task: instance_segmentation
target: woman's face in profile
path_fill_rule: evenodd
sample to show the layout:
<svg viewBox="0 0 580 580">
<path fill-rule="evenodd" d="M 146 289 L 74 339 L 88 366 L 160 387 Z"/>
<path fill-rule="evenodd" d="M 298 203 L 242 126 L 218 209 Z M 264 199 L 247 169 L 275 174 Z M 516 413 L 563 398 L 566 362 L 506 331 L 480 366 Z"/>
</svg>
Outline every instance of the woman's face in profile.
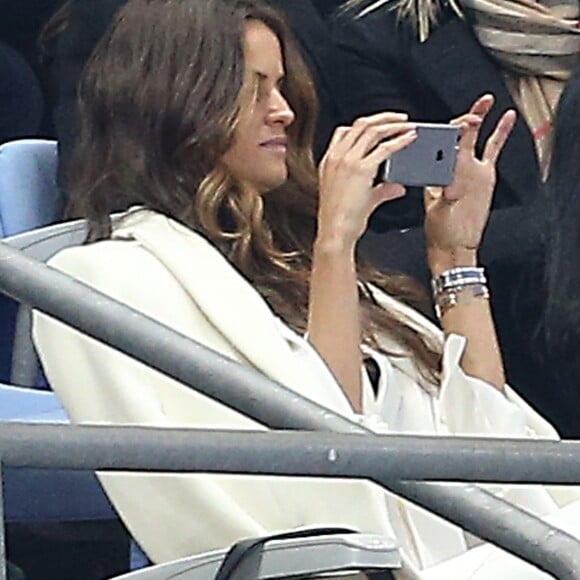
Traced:
<svg viewBox="0 0 580 580">
<path fill-rule="evenodd" d="M 284 183 L 288 176 L 287 161 L 287 142 L 286 129 L 294 120 L 295 116 L 283 95 L 283 87 L 285 71 L 280 43 L 276 35 L 262 22 L 250 19 L 245 26 L 244 49 L 246 73 L 241 101 L 242 103 L 232 147 L 223 157 L 223 163 L 233 176 L 244 183 L 246 187 L 260 193 L 266 192 Z"/>
</svg>

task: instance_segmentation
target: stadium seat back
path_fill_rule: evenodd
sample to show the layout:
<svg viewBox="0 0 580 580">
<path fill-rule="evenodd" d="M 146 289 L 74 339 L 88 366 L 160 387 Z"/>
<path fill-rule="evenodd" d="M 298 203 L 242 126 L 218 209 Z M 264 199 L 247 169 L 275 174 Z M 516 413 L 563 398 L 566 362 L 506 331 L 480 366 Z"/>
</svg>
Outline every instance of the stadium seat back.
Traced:
<svg viewBox="0 0 580 580">
<path fill-rule="evenodd" d="M 0 144 L 0 237 L 7 237 L 52 223 L 62 215 L 64 199 L 57 185 L 56 180 L 58 160 L 57 145 L 55 141 L 35 139 L 23 139 Z"/>
<path fill-rule="evenodd" d="M 0 239 L 22 233 L 57 221 L 62 214 L 64 201 L 56 182 L 58 160 L 57 145 L 55 141 L 36 139 L 22 139 L 3 143 L 0 147 Z M 12 382 L 13 340 L 14 336 L 17 306 L 14 302 L 4 296 L 0 296 L 0 381 Z M 36 383 L 38 377 L 34 377 L 31 384 L 24 383 L 27 387 Z"/>
<path fill-rule="evenodd" d="M 29 231 L 20 234 L 3 240 L 7 244 L 21 250 L 34 259 L 45 262 L 61 249 L 82 244 L 86 236 L 87 228 L 85 220 L 76 220 L 52 225 Z M 46 387 L 41 371 L 39 362 L 32 342 L 31 331 L 31 309 L 26 305 L 20 305 L 17 309 L 15 320 L 13 324 L 13 332 L 12 353 L 9 378 L 10 384 L 31 387 Z"/>
</svg>

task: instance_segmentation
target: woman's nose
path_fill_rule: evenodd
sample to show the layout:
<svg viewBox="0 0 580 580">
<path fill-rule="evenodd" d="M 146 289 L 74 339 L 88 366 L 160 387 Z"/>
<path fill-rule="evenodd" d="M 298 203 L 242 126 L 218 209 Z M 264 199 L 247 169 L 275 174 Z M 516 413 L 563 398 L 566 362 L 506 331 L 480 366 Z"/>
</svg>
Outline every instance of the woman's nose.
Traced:
<svg viewBox="0 0 580 580">
<path fill-rule="evenodd" d="M 280 90 L 277 89 L 273 91 L 270 110 L 270 118 L 271 122 L 283 124 L 286 127 L 293 123 L 295 119 L 295 114 Z"/>
</svg>

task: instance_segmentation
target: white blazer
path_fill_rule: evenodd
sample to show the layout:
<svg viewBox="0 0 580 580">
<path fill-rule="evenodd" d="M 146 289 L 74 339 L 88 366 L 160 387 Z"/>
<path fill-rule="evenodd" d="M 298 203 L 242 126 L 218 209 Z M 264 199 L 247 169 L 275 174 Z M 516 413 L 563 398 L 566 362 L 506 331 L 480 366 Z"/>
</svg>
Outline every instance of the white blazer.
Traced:
<svg viewBox="0 0 580 580">
<path fill-rule="evenodd" d="M 358 419 L 377 432 L 396 432 L 558 437 L 553 428 L 508 388 L 506 396 L 484 382 L 465 375 L 459 364 L 466 340 L 450 335 L 443 345 L 443 371 L 439 393 L 433 396 L 420 386 L 420 378 L 411 359 L 374 354 L 381 367 L 379 391 L 375 397 L 365 374 L 362 417 L 356 416 L 328 368 L 306 340 L 292 332 L 272 311 L 256 290 L 205 238 L 164 216 L 148 211 L 131 211 L 116 229 L 111 240 L 65 250 L 53 258 L 49 264 L 213 349 L 258 371 L 344 416 Z M 462 531 L 367 482 L 222 475 L 100 474 L 101 481 L 128 528 L 155 563 L 229 545 L 240 538 L 308 525 L 342 525 L 398 537 L 406 560 L 402 576 L 421 577 L 420 571 L 466 552 L 467 542 Z M 34 313 L 34 338 L 48 378 L 74 423 L 244 429 L 260 430 L 264 427 L 123 355 L 41 314 Z M 377 290 L 375 295 L 382 305 L 439 343 L 443 334 L 421 315 Z M 536 512 L 549 513 L 557 508 L 544 489 L 517 490 L 513 498 Z M 502 486 L 502 496 L 514 492 Z"/>
</svg>

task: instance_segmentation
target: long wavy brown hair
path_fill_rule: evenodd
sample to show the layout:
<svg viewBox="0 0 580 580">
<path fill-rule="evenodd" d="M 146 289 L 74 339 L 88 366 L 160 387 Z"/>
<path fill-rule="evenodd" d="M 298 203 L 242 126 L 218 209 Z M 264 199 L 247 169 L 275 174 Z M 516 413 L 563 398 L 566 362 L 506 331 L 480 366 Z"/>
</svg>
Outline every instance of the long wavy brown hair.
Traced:
<svg viewBox="0 0 580 580">
<path fill-rule="evenodd" d="M 110 212 L 137 205 L 165 214 L 197 231 L 215 244 L 257 289 L 279 316 L 298 332 L 305 331 L 308 317 L 309 283 L 316 226 L 318 183 L 311 150 L 317 111 L 315 88 L 284 18 L 261 0 L 131 0 L 121 9 L 93 55 L 79 89 L 81 133 L 70 167 L 71 215 L 89 218 L 91 242 L 111 236 Z M 244 80 L 243 30 L 248 19 L 260 20 L 276 34 L 281 44 L 286 73 L 285 96 L 297 119 L 288 129 L 288 181 L 263 197 L 250 194 L 229 174 L 220 160 L 232 145 L 241 104 L 240 95 Z M 403 276 L 382 274 L 362 265 L 359 274 L 364 343 L 380 349 L 379 334 L 388 334 L 418 361 L 419 370 L 435 385 L 442 357 L 437 347 L 376 303 L 369 284 L 375 284 L 394 296 L 412 304 L 418 297 L 414 284 Z"/>
</svg>

